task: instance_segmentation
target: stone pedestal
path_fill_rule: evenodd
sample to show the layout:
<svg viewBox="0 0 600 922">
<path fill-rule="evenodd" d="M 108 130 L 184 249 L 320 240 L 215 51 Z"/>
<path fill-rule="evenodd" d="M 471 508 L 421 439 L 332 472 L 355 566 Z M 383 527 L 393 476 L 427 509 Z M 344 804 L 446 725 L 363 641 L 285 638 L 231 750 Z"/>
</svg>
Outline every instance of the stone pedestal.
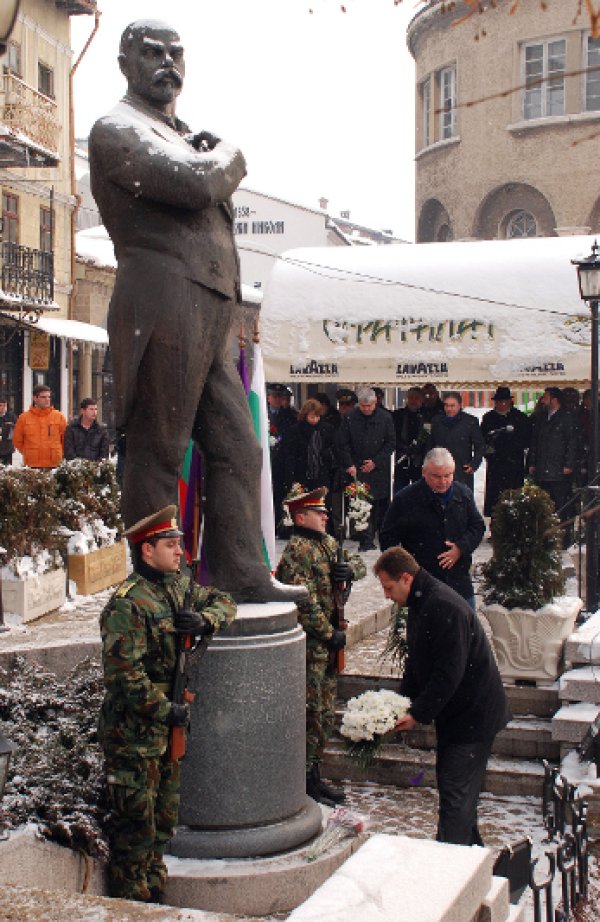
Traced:
<svg viewBox="0 0 600 922">
<path fill-rule="evenodd" d="M 180 825 L 170 847 L 171 854 L 187 858 L 242 858 L 273 854 L 300 846 L 321 831 L 321 811 L 305 792 L 305 636 L 297 621 L 296 607 L 290 604 L 239 605 L 237 618 L 227 631 L 213 638 L 203 659 L 190 672 L 190 685 L 197 694 L 192 710 L 192 728 L 188 740 L 188 751 L 182 763 Z"/>
</svg>

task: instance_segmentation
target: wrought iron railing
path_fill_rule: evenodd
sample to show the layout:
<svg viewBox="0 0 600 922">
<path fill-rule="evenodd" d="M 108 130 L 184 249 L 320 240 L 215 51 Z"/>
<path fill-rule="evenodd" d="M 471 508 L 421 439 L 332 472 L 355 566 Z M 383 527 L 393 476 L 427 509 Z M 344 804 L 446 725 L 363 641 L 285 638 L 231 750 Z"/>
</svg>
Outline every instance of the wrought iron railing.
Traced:
<svg viewBox="0 0 600 922">
<path fill-rule="evenodd" d="M 26 304 L 37 304 L 52 303 L 54 299 L 54 260 L 53 253 L 38 250 L 8 242 L 3 242 L 1 248 L 1 287 L 4 298 Z"/>
<path fill-rule="evenodd" d="M 12 73 L 0 74 L 0 121 L 13 131 L 19 133 L 44 149 L 57 155 L 59 150 L 60 124 L 58 117 L 58 108 L 56 102 L 40 93 Z"/>
<path fill-rule="evenodd" d="M 545 853 L 548 860 L 548 872 L 542 880 L 536 878 L 534 872 L 538 859 L 534 859 L 531 866 L 530 883 L 533 893 L 535 922 L 542 922 L 542 897 L 545 897 L 545 918 L 554 922 L 566 922 L 571 919 L 578 904 L 587 897 L 589 868 L 587 819 L 587 802 L 578 795 L 576 786 L 569 783 L 559 771 L 544 760 L 543 816 L 550 846 Z M 561 906 L 555 910 L 553 904 L 553 885 L 557 868 L 560 875 Z"/>
</svg>

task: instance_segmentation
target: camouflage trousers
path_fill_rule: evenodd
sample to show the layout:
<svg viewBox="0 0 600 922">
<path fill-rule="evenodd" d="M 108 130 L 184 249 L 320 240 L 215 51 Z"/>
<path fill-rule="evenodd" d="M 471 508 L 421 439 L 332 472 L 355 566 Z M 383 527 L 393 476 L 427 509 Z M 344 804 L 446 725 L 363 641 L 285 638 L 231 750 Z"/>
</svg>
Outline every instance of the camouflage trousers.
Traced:
<svg viewBox="0 0 600 922">
<path fill-rule="evenodd" d="M 329 654 L 323 644 L 319 649 L 307 648 L 306 671 L 306 769 L 308 773 L 313 765 L 318 764 L 321 760 L 325 744 L 331 735 L 334 725 L 337 676 L 329 665 Z"/>
<path fill-rule="evenodd" d="M 124 757 L 106 753 L 107 788 L 111 811 L 108 823 L 108 835 L 110 847 L 110 859 L 108 869 L 109 892 L 111 896 L 140 901 L 157 901 L 166 884 L 167 870 L 162 857 L 177 823 L 179 806 L 180 764 L 169 760 L 168 753 L 159 757 Z"/>
</svg>

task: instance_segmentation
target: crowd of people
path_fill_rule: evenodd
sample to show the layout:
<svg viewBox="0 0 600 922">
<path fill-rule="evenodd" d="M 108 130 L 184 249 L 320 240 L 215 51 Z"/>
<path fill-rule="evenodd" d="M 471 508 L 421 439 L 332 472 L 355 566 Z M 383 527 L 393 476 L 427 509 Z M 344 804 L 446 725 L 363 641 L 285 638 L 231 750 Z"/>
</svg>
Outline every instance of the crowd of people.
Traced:
<svg viewBox="0 0 600 922">
<path fill-rule="evenodd" d="M 267 386 L 276 528 L 280 537 L 288 536 L 283 521 L 282 500 L 297 481 L 310 490 L 327 486 L 331 533 L 343 525 L 344 489 L 355 480 L 366 485 L 371 496 L 371 514 L 367 528 L 358 535 L 360 552 L 373 549 L 393 497 L 422 478 L 424 457 L 433 448 L 446 448 L 454 461 L 453 481 L 473 491 L 475 473 L 485 461 L 486 472 L 483 514 L 489 518 L 502 492 L 521 487 L 528 475 L 551 496 L 562 522 L 574 515 L 574 491 L 587 482 L 591 434 L 591 390 L 580 393 L 574 388 L 546 387 L 530 416 L 515 407 L 509 386 L 499 385 L 492 397 L 493 408 L 479 418 L 464 409 L 462 395 L 455 390 L 440 394 L 434 383 L 408 389 L 404 406 L 391 412 L 385 407 L 383 389 L 369 386 L 355 392 L 345 387 L 337 391 L 337 408 L 324 391 L 307 400 L 298 413 L 291 404 L 292 390 L 281 383 Z"/>
<path fill-rule="evenodd" d="M 96 462 L 109 457 L 109 436 L 107 427 L 98 420 L 98 408 L 96 400 L 85 397 L 80 404 L 80 413 L 69 422 L 61 411 L 52 406 L 52 391 L 47 385 L 39 384 L 34 387 L 31 406 L 16 418 L 9 410 L 6 398 L 0 395 L 0 463 L 8 466 L 12 464 L 15 449 L 21 453 L 24 465 L 35 468 L 54 468 L 64 460 L 80 458 Z"/>
</svg>

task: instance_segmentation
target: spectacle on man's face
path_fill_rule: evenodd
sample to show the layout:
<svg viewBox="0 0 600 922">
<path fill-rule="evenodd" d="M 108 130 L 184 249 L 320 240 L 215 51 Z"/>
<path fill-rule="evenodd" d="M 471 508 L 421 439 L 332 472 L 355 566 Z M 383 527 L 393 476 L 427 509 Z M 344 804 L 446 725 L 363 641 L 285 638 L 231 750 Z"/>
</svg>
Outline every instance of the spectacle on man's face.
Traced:
<svg viewBox="0 0 600 922">
<path fill-rule="evenodd" d="M 437 493 L 444 493 L 449 489 L 453 482 L 454 472 L 454 467 L 450 465 L 445 465 L 437 466 L 430 463 L 422 467 L 423 478 L 430 489 Z"/>
<path fill-rule="evenodd" d="M 460 412 L 461 406 L 460 402 L 455 398 L 445 398 L 443 403 L 445 415 L 449 417 L 454 417 Z"/>
<path fill-rule="evenodd" d="M 139 32 L 133 33 L 131 43 L 120 57 L 120 66 L 128 82 L 128 90 L 154 106 L 164 106 L 175 101 L 182 89 L 185 72 L 184 54 L 183 47 L 176 32 L 165 29 L 148 29 L 145 33 Z"/>
</svg>

